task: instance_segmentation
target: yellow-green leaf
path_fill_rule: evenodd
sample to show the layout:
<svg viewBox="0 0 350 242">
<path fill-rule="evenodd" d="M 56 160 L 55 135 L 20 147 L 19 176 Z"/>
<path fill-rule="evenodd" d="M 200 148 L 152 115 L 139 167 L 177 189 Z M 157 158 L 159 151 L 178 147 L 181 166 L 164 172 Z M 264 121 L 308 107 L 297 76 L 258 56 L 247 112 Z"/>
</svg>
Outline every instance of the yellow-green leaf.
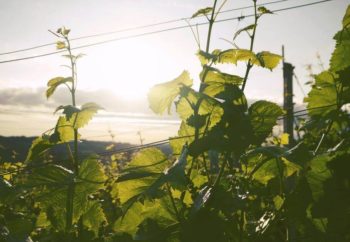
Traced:
<svg viewBox="0 0 350 242">
<path fill-rule="evenodd" d="M 64 41 L 57 41 L 56 44 L 56 48 L 58 49 L 62 49 L 66 48 L 66 45 Z"/>
<path fill-rule="evenodd" d="M 282 56 L 268 52 L 269 51 L 263 51 L 256 54 L 256 58 L 257 57 L 254 61 L 251 62 L 254 64 L 271 70 L 275 68 L 280 62 L 282 60 Z"/>
<path fill-rule="evenodd" d="M 161 150 L 154 148 L 150 148 L 141 151 L 137 153 L 131 161 L 126 167 L 123 172 L 124 174 L 118 180 L 117 187 L 120 201 L 123 205 L 125 203 L 134 197 L 144 193 L 150 188 L 152 184 L 156 182 L 160 176 L 164 175 L 163 171 L 164 171 L 167 166 L 167 158 Z"/>
<path fill-rule="evenodd" d="M 230 84 L 239 85 L 243 82 L 243 78 L 238 76 L 225 73 L 224 73 L 217 69 L 212 67 L 206 66 L 205 65 L 201 73 L 200 74 L 201 81 L 207 84 L 214 83 L 221 83 Z M 205 78 L 205 79 L 202 78 L 206 77 Z"/>
<path fill-rule="evenodd" d="M 249 32 L 247 31 L 252 30 L 257 27 L 256 26 L 255 24 L 254 24 L 250 24 L 252 25 L 249 25 L 241 29 L 240 29 L 237 31 L 236 32 L 233 38 L 233 42 L 242 32 Z"/>
<path fill-rule="evenodd" d="M 283 145 L 288 145 L 289 143 L 289 134 L 287 133 L 283 133 L 280 138 L 280 143 Z"/>
<path fill-rule="evenodd" d="M 169 82 L 164 83 L 153 86 L 148 94 L 148 98 L 150 107 L 154 112 L 158 114 L 162 114 L 167 108 L 169 115 L 170 113 L 171 105 L 175 98 L 179 95 L 180 89 L 183 86 L 192 86 L 193 81 L 190 77 L 188 72 L 184 71 L 179 77 Z"/>
<path fill-rule="evenodd" d="M 203 116 L 210 115 L 210 123 L 208 129 L 212 127 L 220 121 L 223 114 L 223 109 L 220 105 L 220 102 L 213 98 L 202 93 L 199 93 L 190 88 L 186 88 L 186 94 L 183 95 L 176 104 L 176 108 L 177 112 L 182 120 L 186 120 L 192 115 L 194 115 L 194 111 L 193 107 L 196 106 L 199 101 L 201 102 L 198 110 L 198 114 Z"/>
<path fill-rule="evenodd" d="M 245 49 L 228 49 L 219 53 L 217 61 L 220 63 L 227 63 L 236 64 L 240 61 L 250 61 L 248 60 L 254 61 L 256 60 L 256 56 L 255 55 L 252 51 Z"/>
<path fill-rule="evenodd" d="M 73 127 L 76 129 L 81 128 L 87 124 L 98 111 L 99 110 L 104 109 L 95 103 L 87 103 L 83 105 L 82 104 L 81 110 L 74 115 L 73 115 L 71 119 L 73 123 Z"/>
<path fill-rule="evenodd" d="M 261 6 L 259 7 L 258 8 L 258 12 L 260 12 L 262 14 L 273 14 L 273 12 L 266 8 L 267 7 Z"/>
<path fill-rule="evenodd" d="M 347 8 L 346 13 L 344 17 L 342 22 L 343 24 L 343 28 L 345 28 L 349 27 L 350 23 L 350 4 Z"/>
<path fill-rule="evenodd" d="M 191 18 L 194 18 L 199 16 L 206 15 L 212 12 L 213 8 L 211 7 L 208 7 L 201 9 L 197 11 L 197 12 L 193 14 Z"/>
<path fill-rule="evenodd" d="M 48 88 L 46 92 L 46 97 L 48 98 L 55 92 L 56 88 L 60 85 L 68 82 L 72 82 L 73 81 L 72 77 L 65 77 L 67 78 L 61 77 L 57 77 L 50 80 L 49 80 L 47 84 Z"/>
</svg>

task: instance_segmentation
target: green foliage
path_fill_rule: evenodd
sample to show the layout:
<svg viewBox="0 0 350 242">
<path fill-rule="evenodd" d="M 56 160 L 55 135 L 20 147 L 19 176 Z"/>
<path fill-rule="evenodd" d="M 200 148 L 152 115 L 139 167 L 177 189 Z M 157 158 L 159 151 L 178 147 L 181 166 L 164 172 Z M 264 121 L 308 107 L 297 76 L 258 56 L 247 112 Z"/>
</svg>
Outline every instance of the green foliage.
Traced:
<svg viewBox="0 0 350 242">
<path fill-rule="evenodd" d="M 159 150 L 154 148 L 150 148 L 141 151 L 138 153 L 136 155 L 125 168 L 122 174 L 118 179 L 117 187 L 119 196 L 118 197 L 121 203 L 123 204 L 131 200 L 132 198 L 132 202 L 136 198 L 141 195 L 153 195 L 156 191 L 158 187 L 162 185 L 161 179 L 164 175 L 164 171 L 167 166 L 167 159 L 165 155 Z"/>
<path fill-rule="evenodd" d="M 250 33 L 247 31 L 252 30 L 257 27 L 256 26 L 255 24 L 250 24 L 252 25 L 249 25 L 245 27 L 238 30 L 235 34 L 233 38 L 233 42 L 242 32 L 245 32 Z"/>
<path fill-rule="evenodd" d="M 310 111 L 308 113 L 312 116 L 325 116 L 334 111 L 337 110 L 337 101 L 338 103 L 337 96 L 338 98 L 337 91 L 337 85 L 335 81 L 336 74 L 332 73 L 328 71 L 325 71 L 315 76 L 315 82 L 314 86 L 308 95 L 308 97 L 303 100 L 309 104 L 307 106 Z M 321 109 L 316 109 L 319 107 L 326 107 Z"/>
<path fill-rule="evenodd" d="M 33 187 L 34 194 L 34 198 L 37 202 L 42 210 L 46 212 L 47 217 L 54 228 L 63 230 L 66 226 L 66 217 L 68 212 L 66 208 L 66 205 L 69 198 L 69 191 L 73 186 L 74 192 L 73 199 L 73 223 L 77 222 L 83 214 L 88 226 L 91 222 L 90 214 L 96 212 L 99 216 L 95 222 L 104 222 L 102 211 L 97 210 L 99 205 L 95 205 L 92 201 L 89 201 L 89 197 L 96 193 L 99 189 L 103 189 L 106 178 L 102 169 L 96 158 L 92 157 L 83 161 L 80 167 L 78 176 L 75 175 L 73 171 L 57 165 L 50 165 L 35 169 L 32 174 L 29 175 L 25 182 L 25 186 Z M 87 217 L 85 217 L 85 213 L 87 213 Z"/>
<path fill-rule="evenodd" d="M 180 92 L 180 88 L 183 86 L 192 86 L 192 78 L 191 80 L 188 71 L 184 71 L 179 77 L 169 82 L 157 85 L 152 88 L 149 93 L 148 98 L 150 106 L 150 107 L 155 113 L 162 114 L 167 109 L 169 114 L 170 113 L 171 105 L 174 100 L 179 94 Z"/>
<path fill-rule="evenodd" d="M 76 82 L 76 61 L 80 55 L 72 55 L 68 36 L 70 30 L 62 27 L 54 34 L 58 37 L 57 48 L 66 50 L 71 63 L 72 77 L 51 79 L 48 84 L 47 97 L 51 96 L 59 85 L 65 84 L 72 97 L 72 104 L 59 106 L 56 110 L 62 112 L 55 127 L 33 141 L 26 160 L 27 167 L 20 163 L 0 163 L 0 241 L 117 241 L 150 241 L 154 242 L 195 241 L 207 242 L 250 241 L 349 241 L 350 212 L 350 132 L 350 116 L 341 106 L 350 102 L 350 65 L 348 61 L 349 37 L 349 7 L 343 20 L 342 30 L 335 35 L 336 46 L 330 62 L 330 68 L 315 76 L 315 81 L 306 99 L 309 117 L 299 126 L 303 133 L 294 147 L 287 142 L 287 134 L 273 135 L 272 130 L 284 112 L 276 103 L 259 100 L 248 106 L 244 91 L 250 69 L 258 66 L 272 70 L 279 64 L 281 57 L 266 51 L 255 53 L 253 49 L 255 31 L 261 15 L 273 13 L 264 7 L 257 8 L 255 0 L 255 22 L 240 30 L 234 35 L 233 40 L 243 32 L 248 32 L 251 41 L 249 49 L 234 49 L 207 51 L 199 50 L 197 54 L 202 66 L 199 90 L 190 87 L 194 84 L 186 70 L 172 81 L 152 87 L 148 96 L 150 107 L 156 114 L 161 114 L 175 103 L 177 115 L 182 119 L 177 136 L 169 140 L 174 153 L 168 156 L 156 148 L 142 149 L 132 154 L 112 155 L 111 160 L 101 160 L 95 155 L 83 160 L 79 153 L 79 129 L 85 126 L 101 107 L 93 103 L 77 106 L 75 102 Z M 47 151 L 56 144 L 66 144 L 70 159 L 58 162 L 48 155 Z M 246 77 L 223 72 L 220 64 L 237 65 L 238 61 L 247 63 Z M 209 14 L 217 11 L 214 6 L 196 11 L 193 17 L 204 15 L 209 21 L 209 36 L 206 50 L 209 50 L 213 16 L 209 19 Z"/>
<path fill-rule="evenodd" d="M 67 78 L 61 77 L 57 77 L 50 80 L 49 80 L 47 84 L 48 88 L 46 92 L 46 97 L 49 98 L 55 91 L 57 87 L 63 84 L 71 83 L 73 81 L 72 77 L 65 77 Z"/>
<path fill-rule="evenodd" d="M 275 127 L 278 117 L 283 114 L 283 110 L 276 104 L 271 102 L 265 101 L 257 101 L 250 106 L 248 110 L 251 124 L 253 129 L 253 133 L 256 139 L 257 143 L 261 143 L 271 132 L 274 125 Z"/>
<path fill-rule="evenodd" d="M 197 12 L 192 15 L 192 19 L 193 18 L 204 15 L 205 16 L 209 14 L 213 11 L 213 8 L 211 7 L 207 7 L 202 9 L 201 9 L 197 11 Z"/>
</svg>

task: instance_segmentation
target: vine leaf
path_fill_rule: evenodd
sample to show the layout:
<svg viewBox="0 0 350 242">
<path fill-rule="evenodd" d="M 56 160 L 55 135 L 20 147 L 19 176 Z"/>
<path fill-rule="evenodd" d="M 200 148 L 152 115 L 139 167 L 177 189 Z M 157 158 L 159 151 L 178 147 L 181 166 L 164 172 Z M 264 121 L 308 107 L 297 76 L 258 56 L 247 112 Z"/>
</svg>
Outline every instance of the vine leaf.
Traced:
<svg viewBox="0 0 350 242">
<path fill-rule="evenodd" d="M 332 157 L 327 154 L 323 154 L 316 157 L 309 162 L 309 169 L 306 175 L 306 178 L 312 193 L 312 196 L 315 201 L 319 200 L 323 195 L 324 193 L 323 185 L 324 187 L 324 182 L 332 176 L 331 170 L 327 167 L 327 164 L 331 161 Z"/>
<path fill-rule="evenodd" d="M 261 14 L 261 15 L 266 14 L 273 14 L 273 12 L 266 8 L 267 7 L 261 6 L 259 7 L 258 8 L 258 12 L 262 13 Z"/>
<path fill-rule="evenodd" d="M 162 114 L 167 108 L 169 115 L 170 113 L 171 105 L 175 98 L 179 95 L 181 86 L 192 86 L 193 81 L 190 77 L 188 72 L 184 71 L 179 77 L 169 82 L 164 83 L 153 86 L 148 94 L 148 98 L 150 107 L 154 112 L 158 114 Z"/>
<path fill-rule="evenodd" d="M 123 205 L 125 203 L 134 197 L 141 194 L 145 194 L 154 193 L 154 189 L 156 189 L 161 185 L 156 183 L 156 182 L 162 175 L 167 166 L 167 158 L 161 150 L 154 148 L 149 148 L 141 151 L 136 154 L 123 171 L 122 175 L 118 178 L 117 183 L 117 187 L 120 201 Z"/>
<path fill-rule="evenodd" d="M 343 28 L 345 28 L 349 26 L 350 24 L 350 6 L 348 6 L 345 14 L 343 18 L 342 25 L 343 23 Z"/>
<path fill-rule="evenodd" d="M 200 77 L 203 83 L 209 84 L 213 82 L 216 83 L 221 83 L 230 84 L 239 85 L 243 82 L 243 78 L 238 76 L 225 73 L 222 72 L 218 69 L 208 66 L 205 65 L 203 68 L 202 72 L 200 73 Z M 205 80 L 204 78 L 205 76 Z"/>
<path fill-rule="evenodd" d="M 301 170 L 300 166 L 290 161 L 283 157 L 275 157 L 270 159 L 266 162 L 257 170 L 255 172 L 253 175 L 253 179 L 265 185 L 269 184 L 268 183 L 272 178 L 279 177 L 283 176 L 284 178 L 288 177 Z M 280 174 L 280 167 L 282 167 L 282 170 L 283 174 Z"/>
<path fill-rule="evenodd" d="M 137 201 L 127 212 L 124 216 L 119 218 L 115 223 L 113 227 L 114 231 L 118 234 L 125 233 L 130 234 L 135 239 L 137 235 L 137 231 L 139 230 L 139 226 L 147 219 L 151 219 L 157 222 L 158 226 L 164 229 L 174 224 L 179 223 L 173 210 L 169 209 L 172 207 L 171 202 L 167 197 L 163 197 L 159 199 L 150 200 L 146 200 L 142 203 Z"/>
<path fill-rule="evenodd" d="M 64 28 L 66 27 L 63 27 L 59 28 L 56 32 L 63 35 L 63 36 L 67 36 L 70 32 L 70 29 Z"/>
<path fill-rule="evenodd" d="M 303 101 L 307 103 L 308 113 L 310 116 L 319 117 L 323 117 L 334 112 L 337 108 L 337 92 L 335 80 L 336 75 L 333 72 L 325 71 L 315 76 L 315 83 L 308 95 Z M 323 108 L 317 108 L 319 107 L 325 107 Z"/>
<path fill-rule="evenodd" d="M 61 110 L 63 110 L 63 114 L 65 114 L 67 120 L 69 121 L 73 115 L 74 114 L 80 111 L 80 109 L 71 105 L 65 105 L 67 106 L 60 105 L 62 106 L 57 107 L 54 113 L 56 113 Z"/>
<path fill-rule="evenodd" d="M 350 26 L 347 27 L 337 33 L 334 38 L 336 41 L 336 46 L 334 51 L 332 54 L 330 61 L 330 66 L 332 71 L 336 72 L 341 71 L 349 67 L 350 65 L 350 61 L 348 57 L 350 54 Z"/>
<path fill-rule="evenodd" d="M 350 54 L 350 6 L 348 6 L 345 15 L 343 19 L 343 29 L 336 34 L 334 38 L 336 41 L 336 46 L 331 58 L 330 63 L 331 70 L 335 72 L 341 71 L 346 69 L 350 67 L 350 61 L 348 57 Z"/>
<path fill-rule="evenodd" d="M 56 49 L 58 49 L 58 50 L 66 48 L 66 45 L 64 41 L 57 41 L 56 44 Z"/>
<path fill-rule="evenodd" d="M 50 141 L 54 143 L 58 143 L 62 142 L 65 143 L 70 141 L 74 139 L 74 129 L 78 129 L 83 127 L 88 124 L 88 123 L 97 112 L 102 109 L 100 106 L 94 103 L 87 103 L 83 105 L 80 109 L 71 105 L 61 106 L 58 107 L 55 112 L 57 112 L 62 109 L 65 116 L 60 116 L 57 122 L 54 133 L 51 137 Z"/>
<path fill-rule="evenodd" d="M 77 129 L 84 127 L 92 118 L 98 111 L 99 110 L 104 109 L 95 103 L 87 103 L 83 105 L 82 105 L 81 109 L 78 108 L 71 105 L 61 106 L 58 107 L 55 112 L 60 111 L 58 110 L 63 110 L 63 114 L 65 114 L 66 120 L 71 123 L 72 128 Z"/>
<path fill-rule="evenodd" d="M 68 190 L 70 186 L 74 186 L 73 207 L 73 223 L 77 222 L 81 216 L 91 210 L 91 201 L 87 198 L 91 196 L 100 189 L 104 188 L 104 183 L 106 179 L 101 165 L 95 157 L 90 157 L 82 162 L 79 171 L 79 177 L 76 177 L 72 171 L 64 167 L 56 165 L 48 165 L 44 167 L 36 168 L 28 177 L 24 185 L 26 186 L 35 188 L 33 195 L 40 208 L 46 213 L 53 227 L 61 230 L 65 228 L 66 205 Z"/>
<path fill-rule="evenodd" d="M 62 84 L 69 83 L 69 82 L 73 82 L 73 78 L 71 77 L 65 77 L 67 78 L 61 77 L 57 77 L 50 80 L 49 80 L 47 84 L 48 88 L 46 92 L 46 97 L 48 98 L 55 92 L 56 88 Z"/>
<path fill-rule="evenodd" d="M 247 31 L 252 30 L 257 27 L 256 26 L 255 24 L 254 24 L 252 24 L 247 26 L 243 28 L 242 28 L 237 31 L 236 32 L 233 38 L 233 42 L 242 32 L 249 32 Z"/>
<path fill-rule="evenodd" d="M 210 122 L 207 128 L 211 128 L 216 125 L 220 121 L 222 116 L 224 112 L 219 101 L 209 96 L 202 93 L 197 92 L 190 88 L 184 87 L 181 90 L 181 95 L 180 99 L 176 103 L 176 110 L 178 114 L 182 120 L 188 120 L 191 116 L 195 115 L 194 108 L 200 100 L 201 101 L 197 114 L 198 115 L 210 117 Z M 206 122 L 203 123 L 206 124 Z M 202 127 L 197 127 L 200 128 Z"/>
<path fill-rule="evenodd" d="M 197 12 L 193 14 L 191 18 L 194 18 L 200 16 L 205 16 L 213 11 L 213 8 L 211 7 L 208 7 L 201 9 L 197 11 Z"/>
<path fill-rule="evenodd" d="M 280 55 L 274 54 L 267 51 L 263 51 L 256 54 L 253 52 L 249 50 L 245 49 L 228 49 L 217 54 L 217 58 L 213 59 L 217 62 L 223 64 L 229 63 L 237 65 L 238 62 L 243 61 L 247 62 L 248 61 L 257 66 L 258 66 L 272 70 L 273 69 L 278 65 L 282 58 Z"/>
<path fill-rule="evenodd" d="M 77 129 L 80 128 L 81 128 L 88 124 L 88 123 L 92 118 L 98 111 L 99 110 L 103 109 L 103 108 L 96 104 L 97 103 L 89 103 L 83 104 L 79 112 L 76 112 L 76 114 L 72 116 L 71 120 L 73 121 L 73 128 Z"/>
<path fill-rule="evenodd" d="M 257 59 L 253 60 L 253 64 L 269 69 L 272 71 L 280 62 L 282 58 L 282 56 L 268 52 L 269 51 L 263 51 L 256 54 L 256 58 Z"/>
<path fill-rule="evenodd" d="M 49 138 L 51 137 L 47 135 L 42 135 L 33 140 L 33 141 L 26 157 L 25 162 L 27 162 L 35 160 L 37 158 L 41 157 L 46 151 L 54 146 L 54 144 L 50 142 Z"/>
<path fill-rule="evenodd" d="M 283 110 L 276 104 L 268 101 L 257 101 L 250 106 L 248 111 L 251 125 L 253 130 L 253 134 L 255 138 L 255 141 L 257 144 L 263 142 L 265 139 L 272 131 L 273 126 L 276 126 L 277 118 L 283 114 Z"/>
<path fill-rule="evenodd" d="M 256 60 L 256 56 L 255 55 L 252 51 L 245 49 L 229 49 L 219 53 L 217 61 L 222 64 L 229 63 L 237 65 L 238 62 L 243 61 L 247 61 L 252 60 L 252 61 Z"/>
<path fill-rule="evenodd" d="M 202 50 L 199 50 L 197 53 L 197 55 L 199 59 L 202 66 L 206 65 L 210 62 L 209 61 L 213 60 L 215 62 L 218 55 L 221 51 L 217 49 L 212 52 L 213 53 L 208 53 Z"/>
<path fill-rule="evenodd" d="M 60 116 L 57 122 L 54 133 L 52 134 L 50 138 L 50 142 L 55 144 L 56 143 L 66 143 L 71 141 L 74 140 L 74 131 L 73 127 L 72 122 L 68 121 L 66 117 L 64 116 Z"/>
<path fill-rule="evenodd" d="M 187 124 L 186 121 L 182 121 L 180 127 L 178 131 L 178 137 L 182 137 L 184 138 L 180 138 L 174 137 L 175 138 L 170 138 L 170 145 L 174 154 L 178 154 L 182 152 L 181 151 L 183 147 L 186 143 L 190 144 L 191 143 L 194 141 L 194 137 L 195 129 L 194 127 Z M 201 132 L 203 131 L 203 127 L 200 131 Z"/>
<path fill-rule="evenodd" d="M 94 232 L 94 236 L 96 237 L 98 236 L 99 228 L 100 224 L 108 222 L 107 221 L 107 220 L 100 203 L 95 201 L 89 201 L 85 212 L 82 220 L 85 227 Z"/>
<path fill-rule="evenodd" d="M 151 148 L 140 151 L 136 155 L 128 165 L 117 181 L 117 186 L 120 202 L 129 208 L 141 197 L 153 197 L 158 193 L 158 189 L 166 183 L 168 183 L 176 187 L 184 187 L 186 180 L 185 181 L 184 166 L 186 165 L 187 151 L 187 147 L 184 147 L 182 153 L 176 162 L 168 169 L 167 158 L 163 152 L 155 148 Z M 143 165 L 140 165 L 141 161 Z"/>
</svg>

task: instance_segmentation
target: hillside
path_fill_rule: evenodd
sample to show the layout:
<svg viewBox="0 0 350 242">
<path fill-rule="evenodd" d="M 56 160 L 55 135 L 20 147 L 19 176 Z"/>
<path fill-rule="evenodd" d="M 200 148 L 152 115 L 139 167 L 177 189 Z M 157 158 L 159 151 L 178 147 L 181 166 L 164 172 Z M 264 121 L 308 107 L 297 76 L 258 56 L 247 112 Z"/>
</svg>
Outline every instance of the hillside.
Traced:
<svg viewBox="0 0 350 242">
<path fill-rule="evenodd" d="M 14 162 L 15 161 L 22 161 L 25 159 L 32 142 L 36 137 L 27 137 L 23 136 L 15 137 L 10 137 L 0 136 L 0 156 L 1 162 L 6 161 Z M 106 151 L 106 147 L 112 144 L 114 144 L 115 149 L 118 150 L 134 146 L 135 144 L 115 142 L 99 141 L 94 141 L 82 140 L 79 145 L 79 149 L 81 154 L 91 154 L 102 153 Z M 58 145 L 49 153 L 56 157 L 60 157 L 61 160 L 67 158 L 67 153 L 66 146 L 62 145 Z M 164 153 L 168 154 L 170 153 L 170 149 L 168 145 L 163 145 L 159 147 Z"/>
</svg>

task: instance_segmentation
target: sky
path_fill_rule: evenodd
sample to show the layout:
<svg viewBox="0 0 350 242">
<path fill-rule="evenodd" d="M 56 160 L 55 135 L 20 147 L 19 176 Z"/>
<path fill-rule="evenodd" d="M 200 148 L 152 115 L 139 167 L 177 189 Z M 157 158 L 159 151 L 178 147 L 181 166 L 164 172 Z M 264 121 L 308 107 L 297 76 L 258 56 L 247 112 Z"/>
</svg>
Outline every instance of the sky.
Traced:
<svg viewBox="0 0 350 242">
<path fill-rule="evenodd" d="M 147 92 L 153 85 L 171 80 L 180 75 L 183 70 L 188 70 L 197 85 L 199 81 L 200 64 L 195 54 L 199 49 L 189 28 L 175 30 L 112 42 L 74 51 L 85 55 L 78 63 L 78 86 L 77 103 L 96 102 L 104 108 L 82 132 L 82 139 L 111 140 L 110 131 L 115 135 L 115 141 L 138 143 L 140 138 L 136 132 L 140 131 L 145 143 L 163 139 L 176 135 L 180 123 L 175 114 L 161 116 L 152 114 L 147 102 Z M 132 27 L 188 17 L 201 8 L 211 6 L 213 0 L 59 0 L 0 0 L 0 53 L 16 50 L 53 42 L 58 39 L 47 30 L 55 30 L 64 25 L 71 29 L 70 38 L 114 31 Z M 281 45 L 285 45 L 285 60 L 295 65 L 295 73 L 305 92 L 309 89 L 304 83 L 309 81 L 307 65 L 312 65 L 314 74 L 322 71 L 322 64 L 326 69 L 334 46 L 333 35 L 341 26 L 341 20 L 350 1 L 346 0 L 335 0 L 316 5 L 280 12 L 262 17 L 258 26 L 254 51 L 267 50 L 281 55 Z M 37 136 L 54 126 L 57 119 L 53 112 L 57 106 L 70 103 L 67 91 L 61 88 L 48 101 L 45 97 L 46 82 L 55 76 L 69 76 L 68 70 L 61 66 L 69 63 L 58 54 L 39 58 L 0 64 L 0 134 L 5 136 L 16 135 Z M 260 68 L 253 68 L 246 87 L 246 94 L 249 100 L 267 99 L 282 104 L 282 69 L 281 64 L 273 72 Z M 244 18 L 239 21 L 235 20 L 214 24 L 211 45 L 211 50 L 233 48 L 228 42 L 237 30 L 252 23 L 253 18 Z M 184 20 L 172 23 L 91 38 L 72 41 L 72 47 L 187 25 Z M 0 62 L 2 61 L 47 53 L 55 51 L 55 45 L 50 45 L 39 49 L 0 56 Z M 319 0 L 288 0 L 266 6 L 269 10 L 274 10 L 314 2 Z M 245 0 L 228 0 L 222 10 L 250 6 L 253 1 Z M 252 13 L 252 8 L 220 14 L 218 20 L 248 15 Z M 243 74 L 245 68 L 241 65 L 235 66 L 221 66 L 224 71 L 239 75 Z M 299 105 L 303 103 L 303 93 L 295 81 L 294 86 L 294 101 Z M 208 26 L 198 27 L 202 47 L 205 45 Z M 235 43 L 241 48 L 249 48 L 248 38 L 242 35 Z M 192 24 L 204 22 L 205 18 L 191 19 Z M 258 0 L 258 5 L 274 1 Z"/>
</svg>

